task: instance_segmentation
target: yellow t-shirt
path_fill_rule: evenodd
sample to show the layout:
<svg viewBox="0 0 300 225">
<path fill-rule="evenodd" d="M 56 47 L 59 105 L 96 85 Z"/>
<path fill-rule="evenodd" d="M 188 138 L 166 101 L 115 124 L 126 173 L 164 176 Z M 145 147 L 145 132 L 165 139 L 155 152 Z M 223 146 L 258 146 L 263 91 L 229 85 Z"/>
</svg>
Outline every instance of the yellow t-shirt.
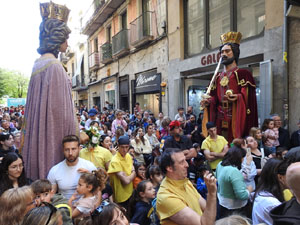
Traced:
<svg viewBox="0 0 300 225">
<path fill-rule="evenodd" d="M 221 153 L 226 145 L 228 144 L 227 140 L 222 136 L 220 136 L 218 135 L 216 140 L 213 139 L 209 136 L 204 140 L 202 144 L 201 149 L 206 150 L 206 149 L 210 151 L 211 152 Z M 211 169 L 216 169 L 217 166 L 220 161 L 222 161 L 222 159 L 218 159 L 211 162 L 209 162 Z"/>
<path fill-rule="evenodd" d="M 129 198 L 132 194 L 133 190 L 133 182 L 127 185 L 122 184 L 120 179 L 117 177 L 116 173 L 122 171 L 128 176 L 130 175 L 133 167 L 133 162 L 132 157 L 127 153 L 124 158 L 119 152 L 117 152 L 112 158 L 112 159 L 109 166 L 108 171 L 107 171 L 110 177 L 110 182 L 111 186 L 113 189 L 113 194 L 114 200 L 116 203 L 120 203 L 124 202 L 129 199 Z"/>
<path fill-rule="evenodd" d="M 176 223 L 172 221 L 168 218 L 180 211 L 186 207 L 188 207 L 195 211 L 197 214 L 202 215 L 202 211 L 199 203 L 200 195 L 192 184 L 187 178 L 183 180 L 173 180 L 167 177 L 162 181 L 157 196 L 157 203 L 156 201 L 157 212 L 160 219 L 162 225 L 175 225 Z"/>
<path fill-rule="evenodd" d="M 90 161 L 98 168 L 100 167 L 105 169 L 106 170 L 105 166 L 107 162 L 111 161 L 112 157 L 112 155 L 110 151 L 105 148 L 98 146 L 96 146 L 92 151 L 88 150 L 88 148 L 85 148 L 80 151 L 80 157 L 89 161 Z"/>
</svg>

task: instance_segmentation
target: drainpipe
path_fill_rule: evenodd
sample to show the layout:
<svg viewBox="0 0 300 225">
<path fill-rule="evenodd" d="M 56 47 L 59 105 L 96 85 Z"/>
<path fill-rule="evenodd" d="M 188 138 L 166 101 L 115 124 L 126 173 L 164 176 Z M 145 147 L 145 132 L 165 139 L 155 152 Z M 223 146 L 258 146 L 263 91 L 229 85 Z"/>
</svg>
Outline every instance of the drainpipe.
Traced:
<svg viewBox="0 0 300 225">
<path fill-rule="evenodd" d="M 284 0 L 284 10 L 283 33 L 283 80 L 283 86 L 284 90 L 283 99 L 283 110 L 284 116 L 283 114 L 284 124 L 285 128 L 288 129 L 289 127 L 289 86 L 288 67 L 288 18 L 286 15 L 288 8 L 288 1 L 286 0 Z"/>
</svg>

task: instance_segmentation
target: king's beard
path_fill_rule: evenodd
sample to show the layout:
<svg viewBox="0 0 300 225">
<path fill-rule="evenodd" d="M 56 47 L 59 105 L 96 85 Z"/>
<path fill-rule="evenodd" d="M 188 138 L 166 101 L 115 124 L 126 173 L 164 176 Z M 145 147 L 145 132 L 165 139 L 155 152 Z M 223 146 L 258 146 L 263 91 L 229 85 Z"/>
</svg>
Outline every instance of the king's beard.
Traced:
<svg viewBox="0 0 300 225">
<path fill-rule="evenodd" d="M 235 58 L 233 57 L 229 58 L 225 56 L 223 56 L 222 59 L 221 63 L 226 66 L 232 64 L 234 62 Z"/>
</svg>

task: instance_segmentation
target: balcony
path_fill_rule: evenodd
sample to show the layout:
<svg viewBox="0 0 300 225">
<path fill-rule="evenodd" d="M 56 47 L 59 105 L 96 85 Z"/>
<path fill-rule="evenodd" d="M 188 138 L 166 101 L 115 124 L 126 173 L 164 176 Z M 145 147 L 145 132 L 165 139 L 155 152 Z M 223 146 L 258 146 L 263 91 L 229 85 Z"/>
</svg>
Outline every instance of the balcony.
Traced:
<svg viewBox="0 0 300 225">
<path fill-rule="evenodd" d="M 126 1 L 124 0 L 94 0 L 94 4 L 92 4 L 90 8 L 89 8 L 81 19 L 83 27 L 81 32 L 86 35 L 90 36 L 97 31 L 97 29 L 103 25 L 107 19 Z"/>
<path fill-rule="evenodd" d="M 89 57 L 89 70 L 94 70 L 99 68 L 100 63 L 100 59 L 99 54 L 98 52 L 96 52 L 92 53 Z"/>
<path fill-rule="evenodd" d="M 112 61 L 113 60 L 112 57 L 112 44 L 109 42 L 107 42 L 101 46 L 100 49 L 100 62 L 104 64 L 106 64 Z"/>
<path fill-rule="evenodd" d="M 112 53 L 114 57 L 118 57 L 123 55 L 129 52 L 128 32 L 128 29 L 124 29 L 119 32 L 113 37 L 112 38 Z"/>
<path fill-rule="evenodd" d="M 130 42 L 132 46 L 137 47 L 138 47 L 147 43 L 153 40 L 154 38 L 154 31 L 156 28 L 156 23 L 152 21 L 154 19 L 153 14 L 153 12 L 145 12 L 130 23 Z"/>
</svg>

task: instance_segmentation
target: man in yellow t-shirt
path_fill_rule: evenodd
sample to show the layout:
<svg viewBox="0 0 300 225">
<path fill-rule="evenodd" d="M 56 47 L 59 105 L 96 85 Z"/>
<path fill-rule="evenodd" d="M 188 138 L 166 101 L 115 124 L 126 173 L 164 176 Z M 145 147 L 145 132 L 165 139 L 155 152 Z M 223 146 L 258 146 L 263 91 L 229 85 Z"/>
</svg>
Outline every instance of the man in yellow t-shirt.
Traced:
<svg viewBox="0 0 300 225">
<path fill-rule="evenodd" d="M 213 122 L 207 122 L 206 126 L 209 136 L 204 140 L 202 144 L 201 149 L 204 150 L 204 154 L 206 158 L 209 162 L 209 164 L 212 170 L 215 170 L 219 162 L 221 161 L 228 150 L 228 143 L 226 139 L 222 136 L 217 135 L 217 128 Z"/>
<path fill-rule="evenodd" d="M 204 174 L 204 178 L 208 191 L 206 202 L 197 191 L 187 177 L 187 171 L 188 165 L 184 154 L 180 149 L 174 148 L 169 148 L 164 151 L 161 157 L 160 167 L 162 171 L 166 176 L 160 186 L 157 196 L 157 203 L 156 201 L 157 212 L 162 225 L 190 224 L 209 225 L 213 225 L 216 217 L 216 193 L 217 189 L 216 184 L 216 179 L 209 173 Z"/>
<path fill-rule="evenodd" d="M 98 168 L 100 167 L 106 170 L 107 170 L 110 162 L 112 158 L 112 153 L 108 150 L 105 148 L 101 147 L 97 145 L 93 148 L 85 148 L 80 151 L 80 153 L 79 157 L 90 161 Z"/>
<path fill-rule="evenodd" d="M 133 164 L 133 158 L 128 154 L 129 146 L 130 141 L 128 136 L 121 136 L 118 140 L 118 152 L 113 156 L 108 169 L 108 173 L 110 177 L 110 183 L 113 190 L 113 197 L 115 202 L 122 206 L 126 209 L 128 208 L 128 203 L 133 191 L 133 182 L 132 182 L 136 175 Z"/>
</svg>

